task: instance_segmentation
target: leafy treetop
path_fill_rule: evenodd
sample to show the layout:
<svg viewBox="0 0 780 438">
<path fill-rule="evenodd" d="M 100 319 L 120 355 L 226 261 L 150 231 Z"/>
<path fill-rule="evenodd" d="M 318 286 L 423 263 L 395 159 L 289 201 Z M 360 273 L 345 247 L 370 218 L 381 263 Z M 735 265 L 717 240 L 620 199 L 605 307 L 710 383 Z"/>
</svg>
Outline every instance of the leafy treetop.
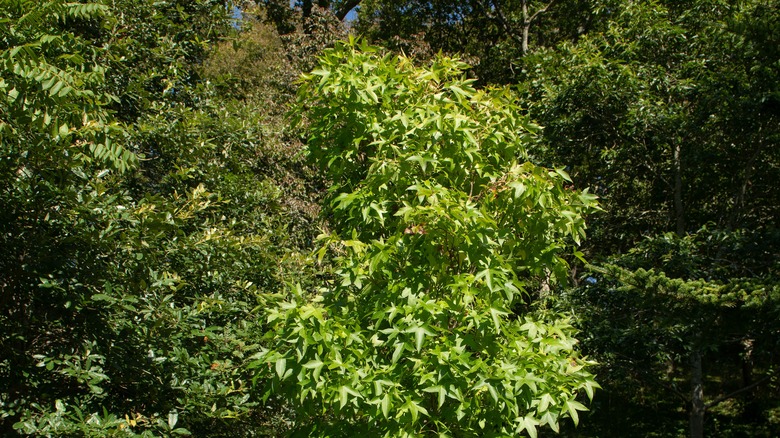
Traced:
<svg viewBox="0 0 780 438">
<path fill-rule="evenodd" d="M 321 256 L 334 251 L 337 281 L 307 297 L 300 288 L 270 308 L 268 318 L 275 328 L 270 349 L 257 356 L 256 368 L 274 370 L 270 389 L 295 399 L 301 415 L 298 428 L 311 435 L 332 436 L 368 431 L 389 436 L 513 436 L 524 432 L 535 437 L 537 426 L 547 425 L 557 431 L 560 417 L 570 416 L 577 423 L 577 412 L 586 408 L 575 399 L 582 389 L 591 397 L 597 385 L 574 349 L 573 331 L 566 318 L 537 316 L 522 302 L 533 275 L 564 279 L 567 263 L 559 256 L 569 238 L 578 241 L 584 233 L 583 213 L 595 207 L 594 196 L 570 189 L 566 172 L 546 169 L 526 161 L 526 146 L 539 128 L 522 116 L 513 95 L 506 89 L 475 90 L 463 74 L 466 64 L 440 55 L 427 69 L 414 66 L 408 58 L 382 54 L 380 49 L 350 39 L 322 55 L 320 67 L 304 77 L 297 106 L 308 122 L 309 152 L 332 181 L 327 210 L 334 232 L 322 236 Z"/>
</svg>

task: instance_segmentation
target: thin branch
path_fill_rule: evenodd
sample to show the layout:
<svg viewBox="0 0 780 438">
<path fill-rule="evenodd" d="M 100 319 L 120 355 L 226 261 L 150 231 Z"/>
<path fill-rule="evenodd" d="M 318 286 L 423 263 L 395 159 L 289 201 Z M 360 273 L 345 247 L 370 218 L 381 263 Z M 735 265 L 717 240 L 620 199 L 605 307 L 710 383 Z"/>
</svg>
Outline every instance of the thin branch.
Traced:
<svg viewBox="0 0 780 438">
<path fill-rule="evenodd" d="M 775 372 L 768 375 L 750 385 L 746 386 L 742 388 L 725 395 L 719 397 L 713 400 L 705 405 L 706 408 L 710 408 L 724 401 L 734 397 L 742 393 L 750 390 L 756 387 L 775 376 L 779 372 Z"/>
<path fill-rule="evenodd" d="M 528 24 L 532 23 L 540 14 L 547 12 L 550 7 L 555 3 L 556 3 L 556 0 L 551 0 L 547 5 L 540 9 L 531 16 L 527 21 Z"/>
<path fill-rule="evenodd" d="M 672 384 L 665 382 L 661 379 L 657 381 L 668 390 L 672 392 L 673 395 L 677 396 L 678 399 L 686 403 L 690 402 L 690 398 L 687 394 L 680 391 Z"/>
<path fill-rule="evenodd" d="M 528 35 L 531 25 L 538 16 L 546 12 L 555 4 L 557 0 L 552 0 L 543 7 L 538 10 L 529 17 L 527 10 L 527 2 L 523 2 L 523 30 L 522 37 L 518 35 L 518 32 L 512 27 L 502 11 L 498 0 L 494 0 L 489 3 L 491 3 L 495 12 L 495 16 L 508 35 L 519 44 L 523 49 L 523 53 L 528 52 Z M 490 17 L 489 10 L 481 0 L 477 0 L 477 4 L 483 9 L 488 17 Z"/>
</svg>

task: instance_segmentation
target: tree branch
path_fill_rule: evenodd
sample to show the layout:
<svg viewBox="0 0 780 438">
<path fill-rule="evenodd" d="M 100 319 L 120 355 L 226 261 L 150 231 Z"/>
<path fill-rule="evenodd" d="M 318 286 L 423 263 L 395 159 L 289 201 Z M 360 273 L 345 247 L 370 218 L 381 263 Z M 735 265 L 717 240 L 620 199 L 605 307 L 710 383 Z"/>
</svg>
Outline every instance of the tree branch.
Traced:
<svg viewBox="0 0 780 438">
<path fill-rule="evenodd" d="M 779 372 L 774 372 L 766 376 L 750 385 L 746 386 L 742 388 L 725 395 L 719 397 L 709 402 L 704 406 L 708 409 L 724 401 L 734 397 L 742 393 L 750 390 L 756 387 L 775 376 Z"/>
<path fill-rule="evenodd" d="M 521 45 L 524 54 L 528 52 L 528 39 L 531 25 L 538 16 L 548 11 L 550 7 L 554 5 L 557 0 L 551 0 L 543 7 L 538 10 L 529 17 L 527 7 L 527 1 L 523 1 L 523 22 L 522 37 L 514 30 L 501 10 L 500 3 L 496 0 L 492 0 L 491 3 L 495 12 L 495 17 L 510 37 Z M 490 17 L 489 10 L 480 0 L 477 0 L 477 4 L 483 9 L 488 17 Z"/>
<path fill-rule="evenodd" d="M 478 5 L 485 11 L 485 15 L 489 18 L 493 18 L 498 20 L 501 25 L 510 37 L 515 40 L 518 44 L 522 45 L 522 40 L 516 33 L 509 24 L 505 17 L 501 11 L 496 1 L 490 1 L 493 5 L 496 15 L 490 14 L 490 9 L 484 5 L 481 0 L 476 0 Z"/>
<path fill-rule="evenodd" d="M 336 17 L 341 21 L 343 21 L 349 12 L 361 3 L 361 0 L 346 0 L 341 6 L 335 13 Z"/>
<path fill-rule="evenodd" d="M 527 21 L 528 24 L 532 23 L 540 14 L 547 12 L 550 7 L 555 3 L 556 3 L 556 0 L 551 0 L 548 4 L 534 13 Z"/>
</svg>

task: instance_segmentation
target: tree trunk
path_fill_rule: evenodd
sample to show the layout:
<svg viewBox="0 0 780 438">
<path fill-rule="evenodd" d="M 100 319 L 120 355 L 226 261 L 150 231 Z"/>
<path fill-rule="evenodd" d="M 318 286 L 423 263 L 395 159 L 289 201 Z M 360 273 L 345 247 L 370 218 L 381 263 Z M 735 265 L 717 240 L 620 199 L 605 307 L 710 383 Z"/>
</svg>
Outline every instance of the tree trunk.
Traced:
<svg viewBox="0 0 780 438">
<path fill-rule="evenodd" d="M 749 338 L 745 338 L 740 342 L 743 348 L 742 361 L 742 368 L 743 386 L 746 387 L 753 385 L 753 358 L 754 340 Z"/>
<path fill-rule="evenodd" d="M 743 349 L 741 360 L 742 364 L 742 372 L 743 388 L 750 388 L 754 386 L 753 372 L 754 368 L 753 349 L 754 351 L 754 340 L 750 338 L 746 338 L 741 341 Z M 747 399 L 745 402 L 742 416 L 749 421 L 756 421 L 760 416 L 755 397 L 751 390 L 751 392 L 747 394 Z"/>
<path fill-rule="evenodd" d="M 729 228 L 739 228 L 740 222 L 740 217 L 742 216 L 746 201 L 747 193 L 755 168 L 755 164 L 761 155 L 762 149 L 762 145 L 760 142 L 758 147 L 746 164 L 744 168 L 739 186 L 734 196 L 733 209 L 729 219 Z"/>
<path fill-rule="evenodd" d="M 527 0 L 523 0 L 522 3 L 523 20 L 522 39 L 522 53 L 525 55 L 528 51 L 528 44 L 531 22 L 531 20 L 528 14 Z"/>
<path fill-rule="evenodd" d="M 691 379 L 692 387 L 692 395 L 690 417 L 690 438 L 703 438 L 704 434 L 704 417 L 706 409 L 704 401 L 702 363 L 701 353 L 696 349 L 692 354 L 691 362 L 692 370 L 692 375 Z"/>
<path fill-rule="evenodd" d="M 681 152 L 681 144 L 678 140 L 674 146 L 673 164 L 674 166 L 674 203 L 676 226 L 676 232 L 678 236 L 683 236 L 685 233 L 685 219 L 683 202 L 682 197 L 682 175 Z"/>
<path fill-rule="evenodd" d="M 531 26 L 536 18 L 547 11 L 557 0 L 551 0 L 549 3 L 532 14 L 529 13 L 528 4 L 528 0 L 522 0 L 521 6 L 522 12 L 522 28 L 520 36 L 517 35 L 517 30 L 509 22 L 501 11 L 499 2 L 493 1 L 492 3 L 496 17 L 509 36 L 521 45 L 522 54 L 527 54 L 529 49 L 529 38 Z M 486 13 L 489 18 L 492 18 L 490 12 L 490 8 L 479 1 L 477 3 Z"/>
<path fill-rule="evenodd" d="M 302 14 L 304 18 L 308 18 L 311 14 L 312 9 L 313 5 L 312 0 L 303 0 L 302 5 Z"/>
</svg>

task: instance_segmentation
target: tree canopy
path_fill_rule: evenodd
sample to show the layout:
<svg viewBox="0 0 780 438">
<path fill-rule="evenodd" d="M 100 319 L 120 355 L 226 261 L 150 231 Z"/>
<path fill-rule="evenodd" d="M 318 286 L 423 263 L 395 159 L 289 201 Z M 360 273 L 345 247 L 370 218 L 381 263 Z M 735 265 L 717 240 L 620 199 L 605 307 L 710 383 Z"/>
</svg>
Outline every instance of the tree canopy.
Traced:
<svg viewBox="0 0 780 438">
<path fill-rule="evenodd" d="M 548 436 L 779 436 L 780 234 L 777 227 L 780 172 L 780 4 L 775 0 L 724 1 L 506 0 L 430 1 L 0 0 L 0 436 Z"/>
<path fill-rule="evenodd" d="M 565 188 L 570 178 L 562 171 L 541 168 L 527 161 L 526 145 L 538 128 L 521 115 L 510 91 L 502 89 L 476 91 L 463 75 L 464 64 L 449 58 L 436 58 L 429 68 L 416 68 L 408 58 L 379 53 L 377 48 L 351 42 L 324 53 L 319 68 L 303 78 L 297 107 L 306 112 L 309 152 L 331 180 L 326 211 L 333 229 L 322 237 L 321 257 L 328 250 L 335 251 L 335 281 L 310 296 L 298 288 L 267 316 L 276 328 L 267 352 L 259 356 L 258 368 L 274 365 L 273 390 L 289 391 L 312 419 L 300 425 L 313 433 L 353 437 L 359 430 L 388 437 L 434 435 L 477 436 L 536 435 L 537 425 L 558 430 L 559 418 L 570 417 L 576 422 L 583 406 L 576 398 L 581 391 L 591 398 L 597 385 L 574 349 L 573 329 L 566 318 L 532 312 L 526 287 L 534 276 L 566 277 L 566 263 L 560 256 L 569 238 L 578 241 L 584 233 L 583 213 L 595 207 L 594 196 Z"/>
</svg>

